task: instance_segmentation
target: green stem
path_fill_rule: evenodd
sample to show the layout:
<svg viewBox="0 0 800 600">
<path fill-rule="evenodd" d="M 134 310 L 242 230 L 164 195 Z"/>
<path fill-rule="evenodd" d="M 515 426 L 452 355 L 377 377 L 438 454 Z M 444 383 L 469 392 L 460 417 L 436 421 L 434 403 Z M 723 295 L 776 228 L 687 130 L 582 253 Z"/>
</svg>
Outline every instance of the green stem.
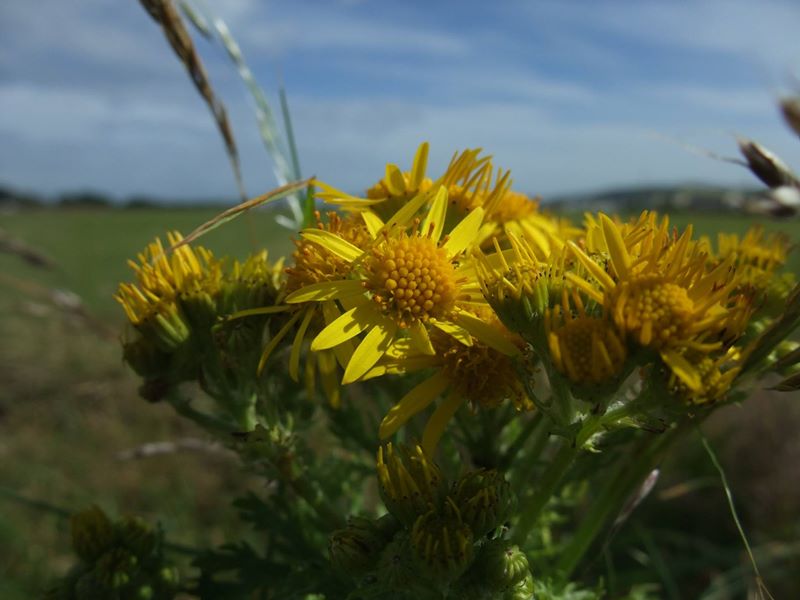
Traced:
<svg viewBox="0 0 800 600">
<path fill-rule="evenodd" d="M 570 577 L 597 536 L 607 522 L 610 516 L 617 514 L 622 505 L 632 492 L 651 471 L 658 460 L 662 449 L 670 443 L 680 429 L 676 428 L 668 432 L 655 437 L 649 437 L 632 452 L 633 462 L 621 467 L 608 479 L 608 483 L 592 503 L 590 510 L 582 519 L 577 530 L 562 554 L 556 569 L 566 581 Z"/>
<path fill-rule="evenodd" d="M 537 488 L 535 492 L 521 503 L 523 508 L 519 521 L 514 529 L 516 541 L 520 545 L 524 543 L 540 516 L 542 510 L 553 495 L 564 476 L 581 449 L 568 441 L 565 441 L 536 484 Z"/>
<path fill-rule="evenodd" d="M 508 447 L 499 460 L 498 465 L 498 469 L 503 470 L 507 470 L 516 456 L 520 451 L 528 439 L 540 426 L 544 419 L 544 414 L 540 411 L 536 411 L 532 417 L 521 429 L 516 437 Z"/>
<path fill-rule="evenodd" d="M 319 500 L 320 494 L 318 494 L 316 488 L 310 485 L 305 479 L 293 478 L 284 478 L 285 481 L 297 495 L 305 501 L 315 512 L 322 521 L 328 525 L 329 531 L 336 529 L 343 526 L 343 521 L 338 513 L 333 510 L 330 506 Z"/>
<path fill-rule="evenodd" d="M 174 396 L 168 398 L 168 401 L 173 407 L 177 413 L 193 421 L 208 431 L 219 434 L 229 435 L 231 432 L 231 425 L 222 420 L 201 412 L 193 408 L 188 400 L 181 397 Z"/>
</svg>

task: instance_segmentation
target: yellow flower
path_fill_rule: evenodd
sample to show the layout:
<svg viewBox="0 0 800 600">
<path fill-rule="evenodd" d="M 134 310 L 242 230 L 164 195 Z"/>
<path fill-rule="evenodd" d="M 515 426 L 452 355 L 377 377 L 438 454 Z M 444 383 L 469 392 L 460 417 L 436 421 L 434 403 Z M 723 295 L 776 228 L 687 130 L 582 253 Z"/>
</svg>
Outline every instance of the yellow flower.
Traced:
<svg viewBox="0 0 800 600">
<path fill-rule="evenodd" d="M 115 298 L 122 306 L 130 322 L 135 325 L 139 325 L 165 311 L 169 311 L 179 295 L 188 295 L 205 292 L 213 293 L 218 290 L 221 278 L 220 263 L 214 259 L 212 253 L 203 247 L 193 248 L 186 244 L 171 252 L 165 250 L 160 239 L 156 238 L 143 252 L 138 255 L 139 263 L 130 260 L 129 264 L 135 273 L 136 283 L 121 283 Z M 167 237 L 170 248 L 184 239 L 179 232 L 169 232 Z"/>
<path fill-rule="evenodd" d="M 365 218 L 375 217 L 379 220 L 386 220 L 408 203 L 421 195 L 430 196 L 429 192 L 441 186 L 449 187 L 454 184 L 471 185 L 484 173 L 487 165 L 491 173 L 490 157 L 478 158 L 480 149 L 468 150 L 455 154 L 444 173 L 434 181 L 426 176 L 429 146 L 425 141 L 418 147 L 411 171 L 403 172 L 396 165 L 387 164 L 385 176 L 367 191 L 366 198 L 361 198 L 347 194 L 323 182 L 316 181 L 316 185 L 322 190 L 316 196 L 327 202 L 340 206 L 345 210 L 353 212 L 368 213 Z"/>
<path fill-rule="evenodd" d="M 382 440 L 390 437 L 413 417 L 426 409 L 440 396 L 445 397 L 429 418 L 423 433 L 421 446 L 428 455 L 432 455 L 447 425 L 459 408 L 466 402 L 477 408 L 491 409 L 510 399 L 518 410 L 530 410 L 533 406 L 525 391 L 512 362 L 512 357 L 518 355 L 523 342 L 519 337 L 506 330 L 489 308 L 472 307 L 473 314 L 488 328 L 494 329 L 493 336 L 506 340 L 507 347 L 504 352 L 470 336 L 469 345 L 441 331 L 434 330 L 431 335 L 434 354 L 426 353 L 415 347 L 411 339 L 405 338 L 395 341 L 379 362 L 364 375 L 364 380 L 389 374 L 404 374 L 424 369 L 435 369 L 434 373 L 413 388 L 392 407 L 381 422 L 379 433 Z"/>
<path fill-rule="evenodd" d="M 739 363 L 741 354 L 738 348 L 733 347 L 716 358 L 706 354 L 692 350 L 688 350 L 683 357 L 686 362 L 694 365 L 700 383 L 693 388 L 689 387 L 679 373 L 671 371 L 669 377 L 668 387 L 671 393 L 689 404 L 698 405 L 707 405 L 723 399 L 742 369 Z"/>
<path fill-rule="evenodd" d="M 305 236 L 294 242 L 296 247 L 292 255 L 293 264 L 285 269 L 287 278 L 284 293 L 290 293 L 307 286 L 341 279 L 349 275 L 351 264 L 332 252 L 312 236 Z M 284 338 L 296 327 L 289 357 L 289 375 L 294 381 L 299 381 L 300 361 L 304 342 L 310 330 L 318 331 L 339 315 L 332 303 L 307 302 L 294 306 L 294 311 L 263 349 L 258 368 L 259 373 L 264 369 L 269 358 Z M 333 351 L 324 351 L 309 357 L 306 366 L 306 383 L 313 396 L 317 372 L 326 395 L 332 407 L 339 407 L 341 400 L 337 374 L 338 370 L 337 364 L 346 365 L 353 350 L 347 343 Z M 317 231 L 335 235 L 346 242 L 361 248 L 371 239 L 363 219 L 358 216 L 341 217 L 334 212 L 326 213 L 327 222 L 323 223 L 321 214 L 316 212 Z M 278 305 L 250 311 L 249 314 L 261 314 L 286 309 Z"/>
<path fill-rule="evenodd" d="M 719 348 L 720 342 L 704 343 L 699 340 L 711 331 L 720 331 L 729 313 L 727 306 L 730 294 L 735 285 L 731 256 L 711 270 L 707 270 L 707 256 L 699 252 L 691 239 L 691 226 L 678 240 L 671 241 L 662 228 L 647 231 L 640 237 L 641 229 L 628 229 L 628 237 L 622 237 L 627 228 L 620 227 L 605 215 L 600 213 L 600 225 L 608 258 L 607 271 L 571 241 L 570 247 L 593 280 L 589 281 L 573 273 L 567 273 L 568 280 L 579 287 L 592 299 L 603 306 L 621 332 L 644 347 L 653 348 L 691 390 L 700 387 L 700 376 L 695 367 L 685 360 L 680 349 L 691 348 L 705 350 Z"/>
<path fill-rule="evenodd" d="M 311 345 L 312 351 L 333 349 L 366 332 L 348 360 L 342 383 L 349 383 L 360 379 L 381 358 L 396 339 L 409 336 L 424 352 L 433 353 L 428 328 L 435 327 L 457 338 L 467 340 L 471 334 L 492 346 L 508 347 L 506 340 L 488 330 L 480 320 L 460 309 L 455 303 L 460 300 L 481 300 L 477 284 L 468 276 L 475 271 L 464 259 L 464 253 L 472 244 L 483 219 L 483 209 L 477 208 L 455 226 L 448 236 L 442 237 L 447 207 L 447 189 L 441 186 L 421 223 L 412 217 L 429 201 L 428 194 L 421 194 L 406 204 L 385 224 L 374 215 L 366 222 L 373 240 L 367 248 L 359 248 L 332 232 L 316 229 L 303 230 L 303 238 L 312 239 L 352 266 L 350 277 L 303 286 L 285 298 L 288 304 L 339 301 L 346 310 L 316 336 Z"/>
<path fill-rule="evenodd" d="M 520 237 L 509 230 L 508 237 L 511 249 L 501 250 L 498 240 L 494 238 L 495 254 L 476 253 L 476 274 L 484 296 L 506 326 L 513 331 L 522 334 L 530 343 L 536 343 L 545 312 L 551 303 L 551 296 L 558 300 L 565 285 L 565 252 L 552 253 L 545 262 L 539 258 L 540 249 L 525 237 Z"/>
<path fill-rule="evenodd" d="M 782 234 L 776 234 L 766 235 L 761 227 L 752 227 L 741 238 L 736 234 L 719 233 L 717 244 L 717 260 L 722 261 L 732 256 L 736 266 L 738 284 L 741 289 L 747 287 L 762 291 L 770 291 L 774 284 L 778 283 L 775 271 L 785 264 L 790 246 L 789 238 Z M 710 243 L 708 239 L 703 239 L 710 252 Z"/>
<path fill-rule="evenodd" d="M 287 276 L 286 292 L 290 293 L 306 285 L 339 279 L 348 275 L 350 267 L 349 263 L 312 239 L 302 238 L 294 241 L 296 248 L 292 255 L 293 265 L 285 269 Z M 342 218 L 335 212 L 326 213 L 327 223 L 322 223 L 320 212 L 316 212 L 317 229 L 333 233 L 348 242 L 358 247 L 362 247 L 371 239 L 362 218 L 356 216 Z"/>
<path fill-rule="evenodd" d="M 162 346 L 173 349 L 188 339 L 192 324 L 211 325 L 215 317 L 215 305 L 213 297 L 219 292 L 222 278 L 221 262 L 213 258 L 211 252 L 201 247 L 194 248 L 184 245 L 171 252 L 164 248 L 158 237 L 138 257 L 138 262 L 128 261 L 135 273 L 135 283 L 121 283 L 115 298 L 122 306 L 130 322 L 145 335 L 153 334 Z M 171 248 L 183 239 L 179 232 L 168 233 L 168 242 Z"/>
<path fill-rule="evenodd" d="M 545 318 L 545 331 L 548 343 L 550 357 L 556 369 L 567 376 L 572 382 L 585 385 L 606 383 L 622 373 L 627 357 L 627 350 L 614 325 L 605 318 L 588 314 L 579 295 L 573 290 L 573 302 L 576 310 L 572 309 L 566 290 L 564 290 L 561 305 L 546 309 Z"/>
</svg>

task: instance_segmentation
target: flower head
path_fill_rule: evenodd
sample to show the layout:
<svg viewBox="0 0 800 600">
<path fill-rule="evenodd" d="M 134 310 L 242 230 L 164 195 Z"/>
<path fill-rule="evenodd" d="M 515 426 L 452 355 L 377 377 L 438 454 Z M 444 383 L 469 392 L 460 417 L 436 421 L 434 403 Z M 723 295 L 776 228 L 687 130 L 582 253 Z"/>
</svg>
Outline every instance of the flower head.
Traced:
<svg viewBox="0 0 800 600">
<path fill-rule="evenodd" d="M 360 248 L 332 232 L 317 229 L 302 231 L 303 237 L 312 239 L 351 266 L 348 277 L 304 286 L 290 294 L 285 300 L 290 304 L 338 301 L 346 311 L 327 325 L 314 339 L 311 346 L 312 351 L 332 349 L 348 342 L 363 332 L 368 332 L 347 359 L 343 383 L 359 380 L 378 362 L 395 340 L 408 337 L 419 347 L 432 354 L 429 327 L 434 327 L 458 338 L 467 339 L 470 334 L 482 339 L 486 330 L 459 307 L 458 301 L 468 300 L 481 301 L 477 284 L 469 277 L 474 271 L 468 261 L 467 249 L 473 244 L 483 217 L 483 209 L 477 208 L 455 226 L 448 236 L 442 236 L 447 209 L 447 188 L 440 187 L 421 221 L 414 216 L 429 199 L 422 195 L 405 205 L 386 224 L 374 217 L 369 221 L 371 241 L 366 248 Z M 508 344 L 491 335 L 484 342 L 506 348 Z"/>
<path fill-rule="evenodd" d="M 556 369 L 567 376 L 573 383 L 587 385 L 607 383 L 622 373 L 627 359 L 627 349 L 615 327 L 608 319 L 588 313 L 579 294 L 573 290 L 573 310 L 566 291 L 563 290 L 562 304 L 546 310 L 545 327 L 550 357 Z"/>
<path fill-rule="evenodd" d="M 691 227 L 676 239 L 670 238 L 664 226 L 654 227 L 651 219 L 642 219 L 631 227 L 622 227 L 601 213 L 602 245 L 608 253 L 607 268 L 603 268 L 573 242 L 570 246 L 587 273 L 588 278 L 568 272 L 567 279 L 603 307 L 625 339 L 632 339 L 640 346 L 658 352 L 663 360 L 692 388 L 698 385 L 699 376 L 696 369 L 683 358 L 681 349 L 690 348 L 708 350 L 720 347 L 722 342 L 712 340 L 713 334 L 725 329 L 725 322 L 730 316 L 729 304 L 736 282 L 731 257 L 710 269 L 707 255 L 701 252 L 691 238 Z"/>
</svg>

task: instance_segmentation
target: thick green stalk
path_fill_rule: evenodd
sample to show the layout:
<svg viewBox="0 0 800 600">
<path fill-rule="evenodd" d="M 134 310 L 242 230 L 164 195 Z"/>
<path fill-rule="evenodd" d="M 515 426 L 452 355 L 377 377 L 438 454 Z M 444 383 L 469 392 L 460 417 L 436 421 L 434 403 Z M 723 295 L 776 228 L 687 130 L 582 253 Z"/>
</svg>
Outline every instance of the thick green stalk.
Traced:
<svg viewBox="0 0 800 600">
<path fill-rule="evenodd" d="M 553 495 L 565 474 L 581 449 L 569 441 L 565 441 L 538 481 L 535 482 L 536 490 L 531 496 L 521 502 L 523 508 L 519 521 L 513 530 L 517 544 L 523 544 L 538 520 L 542 510 Z"/>
<path fill-rule="evenodd" d="M 539 429 L 544 417 L 542 411 L 537 411 L 522 427 L 517 435 L 502 455 L 498 463 L 499 470 L 506 470 L 511 464 L 514 458 L 521 450 L 530 436 Z"/>
<path fill-rule="evenodd" d="M 617 515 L 624 502 L 654 467 L 658 461 L 662 449 L 671 442 L 680 428 L 676 428 L 656 437 L 649 437 L 631 453 L 633 462 L 620 469 L 609 478 L 606 486 L 592 503 L 590 510 L 581 520 L 579 527 L 561 556 L 556 569 L 565 580 L 570 577 L 599 533 L 607 523 L 609 518 Z"/>
</svg>

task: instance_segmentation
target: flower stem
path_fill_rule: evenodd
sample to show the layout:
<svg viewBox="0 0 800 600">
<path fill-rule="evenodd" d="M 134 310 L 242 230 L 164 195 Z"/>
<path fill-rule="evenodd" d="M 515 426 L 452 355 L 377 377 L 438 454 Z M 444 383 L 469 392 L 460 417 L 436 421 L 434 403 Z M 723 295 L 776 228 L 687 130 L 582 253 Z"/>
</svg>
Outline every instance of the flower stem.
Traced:
<svg viewBox="0 0 800 600">
<path fill-rule="evenodd" d="M 565 441 L 536 484 L 537 488 L 533 494 L 521 502 L 523 509 L 520 519 L 515 528 L 515 537 L 518 544 L 523 544 L 536 523 L 544 507 L 553 495 L 566 472 L 581 449 L 569 441 Z"/>
<path fill-rule="evenodd" d="M 625 501 L 653 468 L 658 461 L 662 449 L 671 442 L 680 428 L 676 428 L 668 432 L 654 437 L 647 437 L 630 455 L 634 460 L 626 465 L 621 465 L 609 479 L 606 486 L 593 501 L 587 514 L 582 518 L 578 529 L 561 555 L 556 569 L 566 581 L 570 577 L 597 536 L 611 516 L 616 516 Z"/>
</svg>

